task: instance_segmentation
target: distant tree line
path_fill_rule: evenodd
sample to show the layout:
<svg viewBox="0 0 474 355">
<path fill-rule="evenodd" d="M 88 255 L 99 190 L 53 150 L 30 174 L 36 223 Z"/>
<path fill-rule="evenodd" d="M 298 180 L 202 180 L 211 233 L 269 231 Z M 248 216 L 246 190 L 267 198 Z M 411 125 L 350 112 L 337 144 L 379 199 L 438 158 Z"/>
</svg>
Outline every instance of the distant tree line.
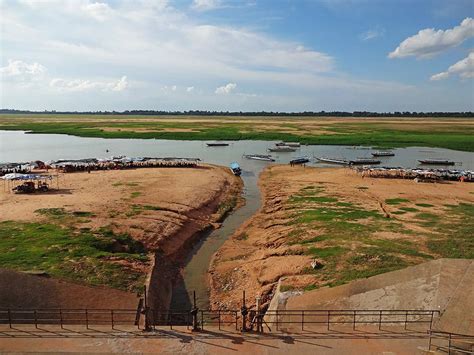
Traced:
<svg viewBox="0 0 474 355">
<path fill-rule="evenodd" d="M 179 111 L 147 110 L 106 111 L 57 111 L 53 110 L 49 111 L 37 111 L 6 109 L 0 109 L 0 114 L 33 114 L 37 115 L 48 114 L 64 114 L 87 115 L 162 115 L 183 116 L 187 115 L 200 116 L 270 116 L 293 117 L 299 116 L 336 117 L 474 117 L 473 111 L 465 112 L 411 112 L 407 111 L 401 112 L 397 111 L 393 112 L 380 112 L 358 111 L 351 112 L 341 111 L 322 111 L 284 112 L 262 111 L 257 112 L 231 111 L 213 111 L 201 110 Z"/>
</svg>

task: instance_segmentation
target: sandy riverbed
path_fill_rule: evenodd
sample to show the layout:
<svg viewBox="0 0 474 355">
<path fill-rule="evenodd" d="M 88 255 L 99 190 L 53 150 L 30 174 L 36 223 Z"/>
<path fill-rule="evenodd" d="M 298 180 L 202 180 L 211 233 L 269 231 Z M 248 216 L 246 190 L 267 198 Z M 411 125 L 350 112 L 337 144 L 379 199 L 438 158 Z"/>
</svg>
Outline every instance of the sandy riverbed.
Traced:
<svg viewBox="0 0 474 355">
<path fill-rule="evenodd" d="M 363 178 L 353 170 L 337 168 L 327 169 L 280 166 L 271 166 L 260 175 L 260 185 L 263 201 L 261 210 L 244 224 L 223 246 L 214 257 L 210 271 L 211 295 L 211 305 L 225 307 L 234 307 L 240 305 L 243 289 L 247 292 L 247 301 L 254 302 L 255 296 L 262 295 L 265 303 L 269 301 L 279 279 L 283 278 L 286 289 L 302 290 L 341 282 L 347 274 L 347 267 L 367 272 L 366 266 L 382 267 L 385 255 L 390 255 L 388 271 L 443 256 L 429 248 L 427 243 L 442 236 L 437 235 L 427 221 L 418 218 L 439 218 L 442 222 L 449 211 L 447 206 L 463 206 L 458 203 L 474 204 L 474 184 L 456 182 L 444 183 L 417 183 L 411 180 L 379 179 Z M 352 233 L 337 234 L 325 220 L 324 215 L 347 208 L 353 215 L 365 213 L 376 217 L 357 219 L 351 226 L 360 227 L 361 233 L 356 228 Z M 324 213 L 315 220 L 305 224 L 293 216 L 308 216 L 315 208 Z M 322 270 L 315 272 L 309 269 L 315 255 L 324 255 Z M 453 231 L 460 226 L 460 216 L 451 215 Z M 335 256 L 318 254 L 319 249 L 340 253 Z M 373 251 L 382 247 L 380 255 L 373 255 Z M 380 230 L 369 230 L 370 226 L 380 226 Z M 334 210 L 328 210 L 328 205 L 333 206 Z M 369 275 L 361 272 L 361 278 Z M 397 253 L 399 245 L 403 252 Z M 320 193 L 309 194 L 312 190 Z M 354 280 L 358 275 L 350 275 Z M 356 264 L 362 260 L 365 264 Z"/>
</svg>

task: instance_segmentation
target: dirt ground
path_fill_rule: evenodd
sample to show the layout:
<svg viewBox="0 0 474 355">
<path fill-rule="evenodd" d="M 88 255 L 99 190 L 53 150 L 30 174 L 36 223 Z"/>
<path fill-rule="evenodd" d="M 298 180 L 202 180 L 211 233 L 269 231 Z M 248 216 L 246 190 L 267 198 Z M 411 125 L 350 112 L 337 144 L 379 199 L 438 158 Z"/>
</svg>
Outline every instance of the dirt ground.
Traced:
<svg viewBox="0 0 474 355">
<path fill-rule="evenodd" d="M 118 232 L 128 232 L 133 237 L 143 242 L 147 248 L 152 250 L 161 247 L 170 252 L 174 250 L 172 243 L 167 242 L 170 238 L 183 233 L 183 227 L 188 227 L 186 222 L 193 221 L 193 226 L 198 228 L 216 221 L 218 205 L 228 198 L 228 193 L 239 184 L 232 174 L 226 169 L 208 165 L 204 165 L 198 168 L 152 168 L 128 170 L 94 171 L 90 173 L 79 173 L 61 174 L 50 183 L 54 189 L 46 193 L 24 194 L 14 194 L 8 189 L 9 185 L 2 181 L 3 186 L 0 191 L 0 221 L 12 220 L 29 222 L 42 220 L 46 218 L 36 211 L 40 209 L 62 208 L 71 212 L 84 212 L 92 214 L 82 221 L 81 227 L 97 228 L 104 226 L 111 226 Z M 143 210 L 135 206 L 145 206 Z"/>
<path fill-rule="evenodd" d="M 256 296 L 262 296 L 264 303 L 269 301 L 280 278 L 284 279 L 286 289 L 309 290 L 325 285 L 349 282 L 343 276 L 360 266 L 354 262 L 363 259 L 365 265 L 382 268 L 385 255 L 390 255 L 388 271 L 419 263 L 442 256 L 427 247 L 433 231 L 431 226 L 418 218 L 435 216 L 442 220 L 447 213 L 447 206 L 457 206 L 461 203 L 474 204 L 474 184 L 457 182 L 441 183 L 418 183 L 408 180 L 364 178 L 351 169 L 332 168 L 328 169 L 279 166 L 271 166 L 260 175 L 260 185 L 263 200 L 261 210 L 244 224 L 223 246 L 215 255 L 210 270 L 211 302 L 214 306 L 235 307 L 241 304 L 242 291 L 246 290 L 247 302 L 253 304 Z M 354 209 L 350 213 L 368 213 L 376 217 L 356 220 L 358 224 L 344 222 L 349 225 L 360 227 L 362 231 L 350 230 L 337 239 L 330 226 L 323 221 L 328 204 L 333 199 L 332 205 L 349 206 L 336 208 Z M 318 208 L 324 212 L 318 221 L 304 224 L 295 217 Z M 319 260 L 323 263 L 322 271 L 309 269 L 314 256 L 322 255 Z M 364 268 L 360 274 L 350 274 L 351 280 L 371 276 Z M 363 254 L 361 250 L 378 250 L 383 247 L 381 255 Z M 298 198 L 318 200 L 319 204 L 299 202 Z M 367 227 L 377 226 L 377 222 L 382 227 L 365 235 Z M 317 254 L 322 251 L 338 251 L 336 256 Z M 305 192 L 317 191 L 322 190 L 324 194 L 305 195 Z M 341 264 L 350 260 L 355 264 Z"/>
<path fill-rule="evenodd" d="M 204 164 L 197 168 L 149 168 L 130 170 L 97 171 L 62 174 L 51 183 L 53 190 L 45 193 L 25 194 L 13 194 L 9 183 L 0 182 L 0 209 L 0 221 L 37 222 L 43 221 L 74 229 L 78 233 L 82 230 L 96 230 L 105 227 L 117 234 L 125 233 L 142 242 L 152 261 L 154 254 L 158 249 L 164 258 L 184 252 L 183 246 L 200 231 L 209 228 L 218 228 L 222 215 L 234 206 L 239 195 L 242 183 L 229 170 L 221 167 Z M 154 267 L 152 262 L 129 261 L 119 258 L 107 262 L 123 264 L 125 269 L 149 275 Z M 54 209 L 62 209 L 59 216 L 38 212 L 42 211 L 54 211 Z M 67 283 L 54 283 L 55 288 L 70 288 Z M 5 285 L 0 285 L 0 289 L 6 290 Z"/>
</svg>

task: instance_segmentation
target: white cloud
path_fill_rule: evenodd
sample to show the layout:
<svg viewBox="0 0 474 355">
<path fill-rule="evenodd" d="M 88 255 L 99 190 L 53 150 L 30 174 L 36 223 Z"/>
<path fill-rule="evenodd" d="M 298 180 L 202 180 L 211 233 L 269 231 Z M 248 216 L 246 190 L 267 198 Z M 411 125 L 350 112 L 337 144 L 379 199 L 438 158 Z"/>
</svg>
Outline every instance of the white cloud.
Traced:
<svg viewBox="0 0 474 355">
<path fill-rule="evenodd" d="M 220 0 L 193 0 L 193 2 L 191 6 L 194 10 L 201 11 L 207 11 L 216 9 L 222 6 L 222 1 Z"/>
<path fill-rule="evenodd" d="M 60 78 L 55 78 L 50 81 L 49 86 L 62 91 L 70 91 L 75 92 L 96 90 L 105 91 L 121 91 L 125 90 L 128 86 L 127 77 L 123 76 L 122 78 L 116 81 L 95 81 L 79 79 L 68 80 Z"/>
<path fill-rule="evenodd" d="M 187 87 L 186 90 L 188 92 L 193 92 L 195 88 L 193 87 L 195 86 L 189 86 L 191 87 Z"/>
<path fill-rule="evenodd" d="M 451 75 L 458 75 L 460 78 L 465 79 L 474 78 L 474 52 L 471 52 L 467 57 L 450 66 L 447 71 L 436 74 L 431 76 L 430 80 L 435 81 L 442 80 L 447 78 Z"/>
<path fill-rule="evenodd" d="M 29 64 L 20 60 L 9 60 L 7 66 L 0 68 L 0 75 L 8 77 L 28 77 L 41 76 L 46 72 L 46 68 L 42 65 L 36 62 Z"/>
<path fill-rule="evenodd" d="M 414 56 L 418 58 L 429 58 L 434 56 L 453 47 L 457 46 L 466 40 L 474 36 L 474 20 L 471 18 L 467 18 L 462 21 L 460 25 L 451 29 L 443 30 L 436 30 L 431 28 L 420 30 L 417 34 L 406 39 L 393 51 L 389 53 L 388 58 L 401 58 L 409 56 Z"/>
<path fill-rule="evenodd" d="M 369 30 L 359 35 L 359 38 L 364 41 L 366 41 L 378 38 L 378 37 L 382 37 L 385 33 L 385 30 L 382 28 L 378 28 L 370 30 Z"/>
<path fill-rule="evenodd" d="M 82 6 L 83 11 L 87 14 L 99 21 L 103 21 L 107 19 L 107 18 L 111 13 L 112 9 L 110 8 L 108 4 L 104 3 L 94 2 L 96 3 L 89 3 Z"/>
<path fill-rule="evenodd" d="M 215 94 L 224 95 L 226 95 L 232 93 L 235 89 L 237 86 L 237 84 L 233 83 L 229 83 L 225 85 L 217 88 L 216 87 Z"/>
</svg>

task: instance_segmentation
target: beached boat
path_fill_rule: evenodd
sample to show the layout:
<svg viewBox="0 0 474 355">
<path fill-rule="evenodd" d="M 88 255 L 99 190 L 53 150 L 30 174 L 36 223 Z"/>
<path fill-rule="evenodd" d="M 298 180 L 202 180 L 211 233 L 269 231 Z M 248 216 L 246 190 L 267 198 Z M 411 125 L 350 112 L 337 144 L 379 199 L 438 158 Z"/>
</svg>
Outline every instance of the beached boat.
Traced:
<svg viewBox="0 0 474 355">
<path fill-rule="evenodd" d="M 271 152 L 295 152 L 296 150 L 296 148 L 287 146 L 277 146 L 275 147 L 269 148 L 267 149 Z"/>
<path fill-rule="evenodd" d="M 357 158 L 359 159 L 351 160 L 349 161 L 350 165 L 372 165 L 379 164 L 382 162 L 379 160 L 367 158 Z"/>
<path fill-rule="evenodd" d="M 242 171 L 238 163 L 237 162 L 233 162 L 230 164 L 230 168 L 234 175 L 239 176 L 241 175 Z"/>
<path fill-rule="evenodd" d="M 282 146 L 295 147 L 299 147 L 302 145 L 298 142 L 280 142 L 275 144 L 277 146 Z"/>
<path fill-rule="evenodd" d="M 310 158 L 306 156 L 301 156 L 303 157 L 298 157 L 291 160 L 290 161 L 290 165 L 296 165 L 305 164 L 309 162 L 310 162 Z"/>
<path fill-rule="evenodd" d="M 205 144 L 209 147 L 216 147 L 229 146 L 229 143 L 221 142 L 217 142 L 213 143 L 207 143 Z"/>
<path fill-rule="evenodd" d="M 427 165 L 455 165 L 455 163 L 456 162 L 447 160 L 439 159 L 425 159 L 423 160 L 418 160 L 420 164 Z"/>
<path fill-rule="evenodd" d="M 394 153 L 390 151 L 376 151 L 371 153 L 373 157 L 386 157 L 395 156 L 395 153 Z"/>
<path fill-rule="evenodd" d="M 255 160 L 264 161 L 268 161 L 273 162 L 276 160 L 270 155 L 264 155 L 254 154 L 250 154 L 248 155 L 244 155 L 245 158 Z"/>
<path fill-rule="evenodd" d="M 317 160 L 321 162 L 335 164 L 346 165 L 350 165 L 350 161 L 348 160 L 335 158 L 323 157 L 316 157 Z"/>
</svg>

